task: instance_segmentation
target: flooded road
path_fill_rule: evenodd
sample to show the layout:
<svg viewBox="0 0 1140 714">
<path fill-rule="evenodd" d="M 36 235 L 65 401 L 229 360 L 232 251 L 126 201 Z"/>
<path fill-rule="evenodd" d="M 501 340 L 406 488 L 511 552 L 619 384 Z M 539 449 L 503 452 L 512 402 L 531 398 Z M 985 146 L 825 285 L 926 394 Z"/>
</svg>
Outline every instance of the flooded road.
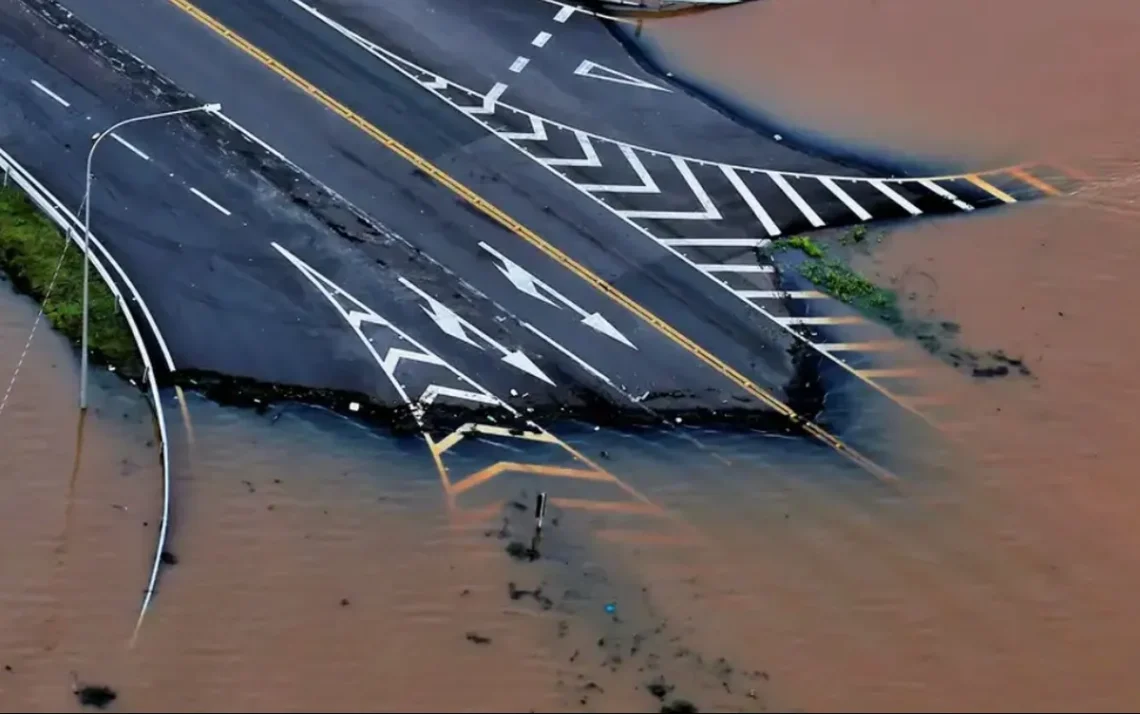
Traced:
<svg viewBox="0 0 1140 714">
<path fill-rule="evenodd" d="M 1131 81 L 1140 11 L 1131 2 L 956 2 L 774 0 L 653 25 L 646 31 L 699 72 L 715 73 L 780 121 L 922 158 L 972 166 L 1051 158 L 1091 175 L 1076 195 L 890 231 L 859 267 L 900 291 L 911 314 L 956 321 L 966 346 L 1024 357 L 1033 376 L 976 381 L 932 359 L 932 387 L 955 397 L 959 448 L 945 476 L 916 471 L 897 489 L 859 477 L 805 443 L 757 433 L 615 433 L 562 425 L 558 434 L 605 464 L 667 515 L 552 509 L 541 560 L 515 561 L 503 548 L 530 535 L 528 500 L 539 487 L 560 495 L 560 482 L 504 478 L 492 493 L 509 505 L 479 517 L 449 512 L 422 442 L 373 433 L 318 410 L 274 407 L 264 414 L 221 407 L 189 393 L 187 422 L 172 394 L 165 394 L 175 478 L 169 565 L 136 644 L 129 645 L 153 550 L 162 487 L 149 409 L 139 394 L 102 370 L 95 379 L 78 468 L 77 364 L 65 341 L 41 325 L 0 424 L 0 711 L 76 710 L 71 677 L 116 688 L 118 711 L 170 710 L 655 711 L 651 684 L 704 710 L 1127 711 L 1140 703 L 1134 667 L 1140 636 L 1137 612 L 1140 487 L 1134 478 L 1140 428 L 1133 414 L 1140 383 L 1133 361 L 1140 335 L 1127 310 L 1136 300 L 1140 85 Z M 20 357 L 36 308 L 0 289 L 0 389 Z"/>
</svg>

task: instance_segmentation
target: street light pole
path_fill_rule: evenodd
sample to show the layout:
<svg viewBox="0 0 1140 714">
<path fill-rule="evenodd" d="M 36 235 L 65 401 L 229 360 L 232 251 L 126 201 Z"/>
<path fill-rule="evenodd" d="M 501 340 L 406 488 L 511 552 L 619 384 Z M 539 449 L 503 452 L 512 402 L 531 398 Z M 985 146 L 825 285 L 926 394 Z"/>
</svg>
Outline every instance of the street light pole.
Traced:
<svg viewBox="0 0 1140 714">
<path fill-rule="evenodd" d="M 95 150 L 104 138 L 125 125 L 154 119 L 165 118 L 199 111 L 216 112 L 221 110 L 221 104 L 213 103 L 195 107 L 140 116 L 121 121 L 92 137 L 93 143 L 87 154 L 84 197 L 81 207 L 84 213 L 84 247 L 82 315 L 81 363 L 79 407 L 82 411 L 87 409 L 88 340 L 89 310 L 89 277 L 90 231 L 90 215 L 92 172 L 92 163 Z"/>
</svg>

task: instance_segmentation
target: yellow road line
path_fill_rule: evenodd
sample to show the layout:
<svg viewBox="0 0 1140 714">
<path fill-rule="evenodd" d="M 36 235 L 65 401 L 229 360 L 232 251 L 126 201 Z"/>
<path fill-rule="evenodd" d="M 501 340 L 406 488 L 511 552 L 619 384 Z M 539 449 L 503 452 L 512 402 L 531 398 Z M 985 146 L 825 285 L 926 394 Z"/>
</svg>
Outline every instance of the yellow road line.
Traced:
<svg viewBox="0 0 1140 714">
<path fill-rule="evenodd" d="M 1049 184 L 1024 170 L 1019 168 L 1009 170 L 1011 175 L 1048 195 L 1056 196 L 1061 194 L 1061 191 Z"/>
<path fill-rule="evenodd" d="M 655 328 L 663 335 L 733 382 L 772 409 L 782 414 L 817 438 L 884 480 L 895 480 L 893 475 L 821 428 L 803 419 L 790 408 L 729 365 L 702 347 L 579 263 L 427 160 L 385 133 L 313 84 L 296 73 L 186 0 L 168 0 L 173 4 L 244 52 L 354 125 L 362 131 L 508 229 L 572 273 Z"/>
<path fill-rule="evenodd" d="M 605 482 L 612 482 L 616 480 L 612 475 L 604 471 L 518 462 L 497 462 L 474 473 L 451 486 L 451 494 L 457 495 L 488 481 L 500 474 L 506 472 L 522 473 L 553 477 L 571 478 L 585 480 Z"/>
<path fill-rule="evenodd" d="M 1017 201 L 1007 193 L 998 188 L 976 174 L 964 175 L 964 178 L 978 187 L 1003 201 L 1007 203 L 1013 203 Z"/>
</svg>

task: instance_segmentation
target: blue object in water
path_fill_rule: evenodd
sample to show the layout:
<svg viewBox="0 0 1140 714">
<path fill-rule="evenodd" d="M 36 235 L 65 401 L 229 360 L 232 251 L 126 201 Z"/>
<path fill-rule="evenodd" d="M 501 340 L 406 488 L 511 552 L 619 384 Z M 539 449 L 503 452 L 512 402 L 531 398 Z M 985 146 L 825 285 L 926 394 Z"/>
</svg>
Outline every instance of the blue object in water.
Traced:
<svg viewBox="0 0 1140 714">
<path fill-rule="evenodd" d="M 613 614 L 616 610 L 616 603 L 607 603 L 605 606 L 605 611 L 610 614 Z"/>
</svg>

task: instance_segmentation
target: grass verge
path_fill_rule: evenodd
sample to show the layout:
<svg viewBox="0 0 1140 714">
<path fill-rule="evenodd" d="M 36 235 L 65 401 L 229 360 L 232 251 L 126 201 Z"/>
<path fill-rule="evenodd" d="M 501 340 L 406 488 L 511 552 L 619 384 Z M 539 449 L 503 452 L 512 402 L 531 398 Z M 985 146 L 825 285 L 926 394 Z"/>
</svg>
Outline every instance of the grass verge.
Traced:
<svg viewBox="0 0 1140 714">
<path fill-rule="evenodd" d="M 67 240 L 50 220 L 43 216 L 21 191 L 13 187 L 0 188 L 0 269 L 7 273 L 15 288 L 42 303 Z M 112 365 L 126 376 L 141 377 L 142 364 L 126 319 L 117 308 L 114 296 L 92 267 L 89 289 L 89 338 L 92 361 Z M 82 295 L 83 267 L 82 252 L 71 245 L 67 251 L 44 311 L 51 324 L 74 344 L 79 345 L 82 329 Z"/>
<path fill-rule="evenodd" d="M 804 262 L 800 269 L 801 274 L 824 292 L 839 300 L 874 316 L 896 328 L 902 325 L 903 317 L 894 292 L 880 287 L 859 275 L 846 265 L 836 260 L 818 259 Z"/>
</svg>

